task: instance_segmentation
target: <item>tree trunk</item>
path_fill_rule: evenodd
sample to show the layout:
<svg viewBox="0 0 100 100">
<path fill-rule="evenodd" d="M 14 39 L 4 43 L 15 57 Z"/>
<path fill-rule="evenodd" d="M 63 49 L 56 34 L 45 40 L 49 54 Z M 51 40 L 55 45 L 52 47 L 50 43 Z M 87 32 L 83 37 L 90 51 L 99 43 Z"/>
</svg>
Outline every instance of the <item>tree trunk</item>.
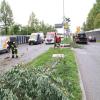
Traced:
<svg viewBox="0 0 100 100">
<path fill-rule="evenodd" d="M 8 35 L 8 29 L 6 25 L 5 30 L 5 34 Z"/>
</svg>

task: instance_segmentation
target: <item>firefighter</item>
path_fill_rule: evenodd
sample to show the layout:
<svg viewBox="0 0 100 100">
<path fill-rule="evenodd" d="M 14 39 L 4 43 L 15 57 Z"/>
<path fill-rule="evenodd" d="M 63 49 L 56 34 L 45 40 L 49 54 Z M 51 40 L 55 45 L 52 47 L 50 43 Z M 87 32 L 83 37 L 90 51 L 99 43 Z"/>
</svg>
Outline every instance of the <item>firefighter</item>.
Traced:
<svg viewBox="0 0 100 100">
<path fill-rule="evenodd" d="M 17 59 L 18 57 L 18 53 L 17 46 L 15 42 L 8 42 L 9 47 L 12 51 L 12 57 L 13 59 L 15 55 Z"/>
<path fill-rule="evenodd" d="M 18 57 L 18 51 L 17 46 L 15 42 L 13 42 L 11 46 L 12 50 L 12 57 L 13 59 L 15 54 L 17 59 Z"/>
</svg>

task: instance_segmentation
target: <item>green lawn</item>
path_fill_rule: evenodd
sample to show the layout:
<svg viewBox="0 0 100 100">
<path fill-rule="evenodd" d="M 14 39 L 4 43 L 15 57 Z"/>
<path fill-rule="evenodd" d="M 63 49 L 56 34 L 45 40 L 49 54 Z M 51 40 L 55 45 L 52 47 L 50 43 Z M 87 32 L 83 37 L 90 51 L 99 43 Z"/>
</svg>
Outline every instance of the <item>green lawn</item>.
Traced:
<svg viewBox="0 0 100 100">
<path fill-rule="evenodd" d="M 95 42 L 100 42 L 100 40 L 98 40 Z"/>
<path fill-rule="evenodd" d="M 72 46 L 70 47 L 77 48 L 82 48 L 82 45 L 80 45 L 74 42 L 71 38 L 72 37 L 68 37 L 64 38 L 64 40 L 60 43 L 65 44 L 70 44 Z"/>
<path fill-rule="evenodd" d="M 69 37 L 65 37 L 63 41 L 60 43 L 64 44 L 62 43 L 67 44 L 65 43 L 70 44 L 72 41 L 70 37 Z"/>
</svg>

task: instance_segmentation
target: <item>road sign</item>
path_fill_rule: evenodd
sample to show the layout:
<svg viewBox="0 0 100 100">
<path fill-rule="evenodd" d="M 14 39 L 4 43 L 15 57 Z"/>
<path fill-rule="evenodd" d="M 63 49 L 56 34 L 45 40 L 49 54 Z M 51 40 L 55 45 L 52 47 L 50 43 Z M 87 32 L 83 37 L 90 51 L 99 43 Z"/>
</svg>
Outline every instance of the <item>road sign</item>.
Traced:
<svg viewBox="0 0 100 100">
<path fill-rule="evenodd" d="M 64 29 L 68 29 L 68 23 L 64 23 Z"/>
<path fill-rule="evenodd" d="M 63 28 L 63 24 L 55 24 L 55 28 Z"/>
</svg>

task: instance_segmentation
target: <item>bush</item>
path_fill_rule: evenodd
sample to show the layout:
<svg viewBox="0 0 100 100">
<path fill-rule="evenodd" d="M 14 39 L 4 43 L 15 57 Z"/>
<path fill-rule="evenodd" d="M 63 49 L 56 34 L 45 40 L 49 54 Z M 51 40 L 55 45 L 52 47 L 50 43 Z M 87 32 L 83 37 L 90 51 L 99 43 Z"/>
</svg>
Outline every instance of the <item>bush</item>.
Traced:
<svg viewBox="0 0 100 100">
<path fill-rule="evenodd" d="M 0 87 L 0 100 L 67 100 L 68 97 L 67 90 L 66 91 L 63 87 L 62 81 L 60 78 L 59 80 L 54 78 L 53 77 L 50 73 L 48 75 L 45 71 L 44 73 L 44 68 L 30 69 L 15 68 L 5 74 L 0 80 L 1 84 Z"/>
</svg>

